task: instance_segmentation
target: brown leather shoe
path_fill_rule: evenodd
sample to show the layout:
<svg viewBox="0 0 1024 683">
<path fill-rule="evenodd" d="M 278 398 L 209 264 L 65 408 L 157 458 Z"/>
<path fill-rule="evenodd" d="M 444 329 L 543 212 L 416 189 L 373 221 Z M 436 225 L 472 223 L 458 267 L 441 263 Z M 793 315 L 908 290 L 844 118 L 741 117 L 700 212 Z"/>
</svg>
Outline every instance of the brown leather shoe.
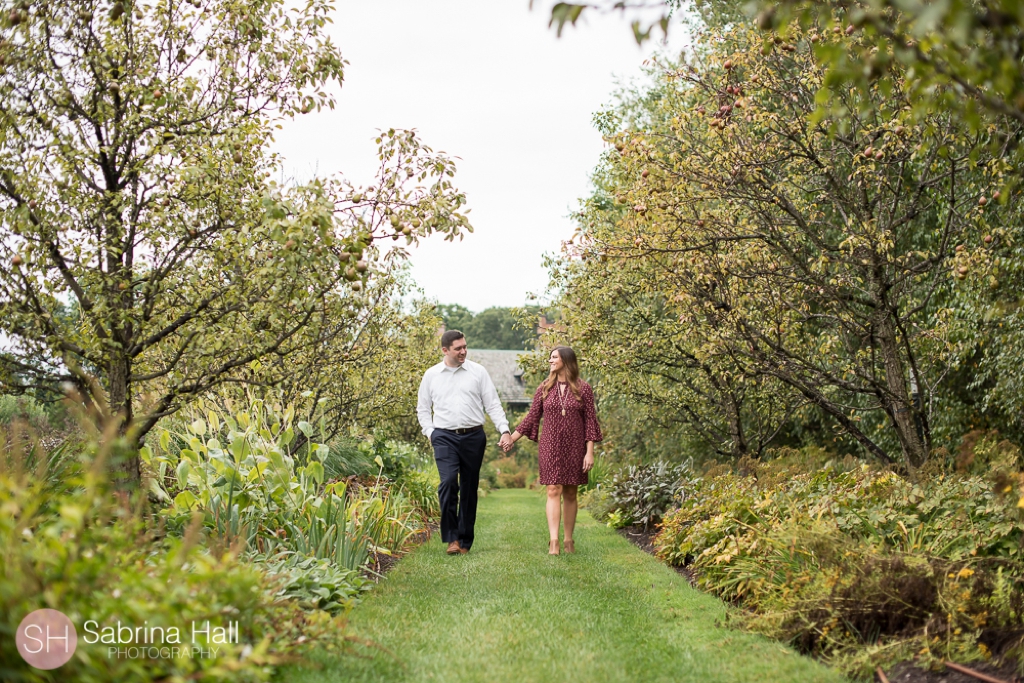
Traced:
<svg viewBox="0 0 1024 683">
<path fill-rule="evenodd" d="M 464 553 L 469 552 L 462 549 L 460 544 L 458 540 L 450 542 L 447 548 L 446 553 L 449 555 L 466 554 Z"/>
</svg>

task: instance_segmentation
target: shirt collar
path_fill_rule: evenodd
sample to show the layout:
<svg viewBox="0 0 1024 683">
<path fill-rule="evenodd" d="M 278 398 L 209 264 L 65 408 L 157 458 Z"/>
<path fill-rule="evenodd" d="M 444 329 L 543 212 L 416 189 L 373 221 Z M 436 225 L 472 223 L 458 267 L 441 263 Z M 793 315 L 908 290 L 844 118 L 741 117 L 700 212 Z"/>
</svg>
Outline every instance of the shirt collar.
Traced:
<svg viewBox="0 0 1024 683">
<path fill-rule="evenodd" d="M 453 367 L 448 366 L 443 360 L 441 363 L 442 371 L 453 372 L 453 373 L 461 369 L 466 369 L 465 363 L 459 366 Z"/>
</svg>

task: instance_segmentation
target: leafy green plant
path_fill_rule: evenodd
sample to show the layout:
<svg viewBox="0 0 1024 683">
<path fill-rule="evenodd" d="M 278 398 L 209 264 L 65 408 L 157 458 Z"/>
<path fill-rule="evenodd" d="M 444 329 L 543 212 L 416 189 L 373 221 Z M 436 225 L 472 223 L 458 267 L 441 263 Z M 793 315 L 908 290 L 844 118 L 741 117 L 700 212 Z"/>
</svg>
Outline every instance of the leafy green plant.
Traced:
<svg viewBox="0 0 1024 683">
<path fill-rule="evenodd" d="M 280 585 L 276 595 L 297 600 L 305 609 L 320 609 L 332 614 L 345 613 L 356 604 L 358 594 L 369 589 L 373 584 L 357 571 L 342 568 L 326 559 L 304 556 L 297 553 L 284 553 L 268 558 L 264 556 L 254 557 L 254 564 L 278 581 Z"/>
<path fill-rule="evenodd" d="M 272 537 L 261 545 L 266 553 L 273 554 L 276 550 L 278 554 L 297 553 L 304 557 L 328 560 L 337 567 L 355 571 L 365 564 L 369 550 L 370 538 L 367 529 L 359 527 L 348 509 L 348 500 L 343 486 L 336 485 L 326 492 L 319 504 L 306 506 L 299 510 L 293 518 L 282 520 L 284 526 L 278 529 Z"/>
<path fill-rule="evenodd" d="M 193 510 L 201 511 L 207 524 L 224 545 L 237 544 L 246 552 L 272 556 L 277 553 L 297 553 L 303 557 L 325 559 L 342 569 L 357 570 L 365 564 L 370 552 L 397 553 L 422 526 L 421 510 L 429 509 L 417 452 L 411 447 L 378 439 L 356 445 L 355 451 L 371 458 L 376 468 L 371 485 L 327 480 L 326 461 L 337 467 L 342 458 L 331 456 L 331 448 L 315 439 L 320 430 L 311 423 L 296 420 L 293 407 L 271 394 L 263 398 L 250 397 L 246 406 L 236 406 L 226 399 L 222 405 L 200 400 L 195 409 L 187 410 L 177 427 L 160 431 L 159 449 L 144 451 L 143 458 L 155 472 L 154 491 L 171 504 L 168 513 L 172 527 L 180 527 Z M 419 504 L 385 474 L 390 461 L 392 473 L 402 476 L 419 495 Z M 299 432 L 306 438 L 302 448 L 293 447 Z"/>
<path fill-rule="evenodd" d="M 636 524 L 649 528 L 659 522 L 664 514 L 677 505 L 682 494 L 684 478 L 689 470 L 686 465 L 671 465 L 665 462 L 659 462 L 649 465 L 630 465 L 613 475 L 607 489 L 612 508 L 617 514 L 616 520 L 620 521 L 623 526 Z"/>
<path fill-rule="evenodd" d="M 402 490 L 408 497 L 411 503 L 422 512 L 424 517 L 428 519 L 433 519 L 438 517 L 440 513 L 440 508 L 437 491 L 439 483 L 439 476 L 435 466 L 422 471 L 414 470 L 406 474 L 399 484 Z"/>
<path fill-rule="evenodd" d="M 107 645 L 80 640 L 74 657 L 59 670 L 63 679 L 81 681 L 197 679 L 243 681 L 268 680 L 274 664 L 291 659 L 309 645 L 332 648 L 343 625 L 324 611 L 306 608 L 297 600 L 282 598 L 277 580 L 254 566 L 239 562 L 235 553 L 210 553 L 202 546 L 202 522 L 192 524 L 181 538 L 160 535 L 160 521 L 144 514 L 145 499 L 130 507 L 109 487 L 105 464 L 111 453 L 124 444 L 111 440 L 103 447 L 87 441 L 81 455 L 61 461 L 59 477 L 46 469 L 47 458 L 40 458 L 38 468 L 29 469 L 22 454 L 4 447 L 8 440 L 0 438 L 0 507 L 5 512 L 0 517 L 0 631 L 12 635 L 25 614 L 40 608 L 58 609 L 69 617 L 82 634 L 86 620 L 95 620 L 100 628 L 120 622 L 131 627 L 147 624 L 190 630 L 192 621 L 221 627 L 238 621 L 239 643 L 217 643 L 217 653 L 211 657 L 123 658 L 108 656 Z M 0 639 L 0 672 L 5 681 L 51 681 L 51 674 L 29 667 L 17 653 L 13 636 Z"/>
<path fill-rule="evenodd" d="M 363 477 L 374 475 L 378 469 L 377 465 L 373 462 L 373 457 L 361 445 L 361 440 L 349 437 L 342 437 L 334 440 L 328 444 L 329 452 L 322 460 L 325 470 L 326 479 L 342 479 L 350 476 Z"/>
<path fill-rule="evenodd" d="M 32 396 L 17 396 L 3 393 L 0 397 L 0 425 L 10 425 L 12 421 L 19 419 L 27 422 L 37 429 L 45 426 L 49 418 L 44 408 Z"/>
<path fill-rule="evenodd" d="M 703 587 L 745 608 L 733 617 L 744 626 L 793 643 L 806 652 L 822 655 L 847 672 L 860 673 L 913 656 L 929 661 L 985 659 L 994 655 L 1017 656 L 1024 650 L 1024 632 L 1014 620 L 1024 604 L 1024 520 L 1012 488 L 1001 488 L 980 477 L 945 472 L 930 480 L 913 481 L 884 469 L 815 454 L 784 451 L 776 460 L 740 463 L 738 471 L 691 479 L 687 497 L 663 521 L 654 545 L 659 556 L 673 564 L 691 566 Z"/>
</svg>

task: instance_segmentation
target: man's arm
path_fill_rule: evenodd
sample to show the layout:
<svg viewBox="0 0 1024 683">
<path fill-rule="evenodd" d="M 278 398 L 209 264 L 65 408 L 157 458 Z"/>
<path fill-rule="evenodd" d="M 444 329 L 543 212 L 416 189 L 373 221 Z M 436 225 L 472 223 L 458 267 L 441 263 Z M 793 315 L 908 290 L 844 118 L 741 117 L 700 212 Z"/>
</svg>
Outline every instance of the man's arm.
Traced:
<svg viewBox="0 0 1024 683">
<path fill-rule="evenodd" d="M 487 371 L 483 369 L 481 393 L 483 400 L 483 405 L 485 410 L 491 418 L 499 433 L 503 435 L 502 440 L 506 438 L 504 435 L 509 433 L 509 425 L 494 384 Z"/>
<path fill-rule="evenodd" d="M 430 394 L 430 376 L 428 371 L 422 378 L 418 393 L 417 416 L 423 434 L 429 439 L 434 429 L 432 417 L 432 404 Z"/>
</svg>

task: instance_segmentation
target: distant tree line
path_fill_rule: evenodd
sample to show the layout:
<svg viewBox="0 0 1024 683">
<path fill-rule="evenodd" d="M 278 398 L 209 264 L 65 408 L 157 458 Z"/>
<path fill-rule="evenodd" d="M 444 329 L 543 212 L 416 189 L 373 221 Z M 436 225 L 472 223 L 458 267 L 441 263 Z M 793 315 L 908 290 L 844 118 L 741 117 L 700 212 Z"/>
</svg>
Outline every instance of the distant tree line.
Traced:
<svg viewBox="0 0 1024 683">
<path fill-rule="evenodd" d="M 464 306 L 457 304 L 444 304 L 437 307 L 438 313 L 442 318 L 446 329 L 457 329 L 465 334 L 470 348 L 491 349 L 524 350 L 533 348 L 537 338 L 536 321 L 541 312 L 540 306 L 526 306 L 524 316 L 517 315 L 518 309 L 507 307 L 491 307 L 475 314 Z M 533 321 L 533 324 L 526 325 L 520 320 Z"/>
</svg>

